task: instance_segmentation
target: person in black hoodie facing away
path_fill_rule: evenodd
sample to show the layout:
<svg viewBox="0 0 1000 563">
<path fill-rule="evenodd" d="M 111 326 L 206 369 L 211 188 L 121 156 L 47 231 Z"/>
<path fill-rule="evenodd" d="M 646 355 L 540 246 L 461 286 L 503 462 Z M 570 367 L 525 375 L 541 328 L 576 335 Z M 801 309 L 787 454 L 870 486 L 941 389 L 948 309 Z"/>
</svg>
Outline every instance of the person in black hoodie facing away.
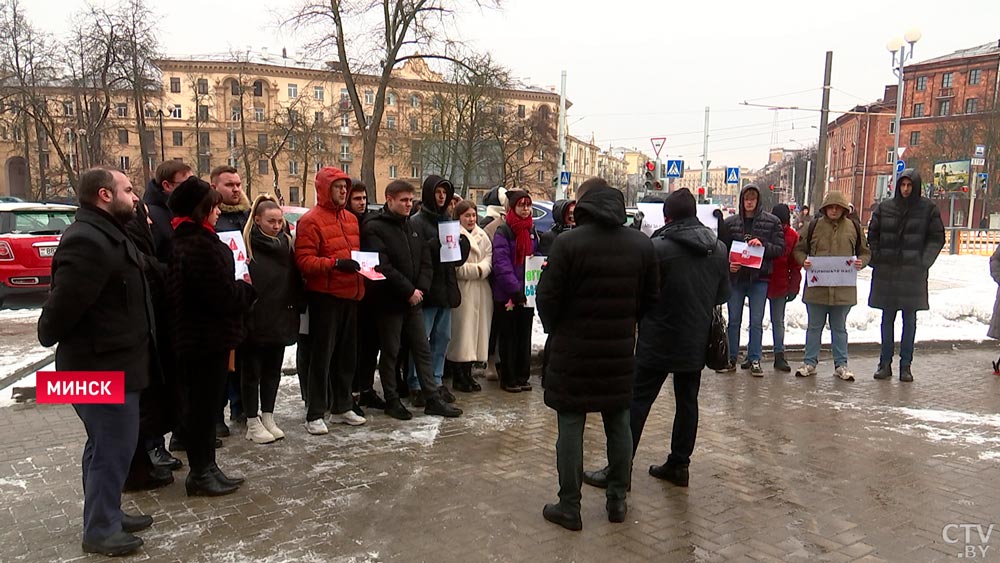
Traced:
<svg viewBox="0 0 1000 563">
<path fill-rule="evenodd" d="M 468 258 L 470 247 L 467 238 L 458 236 L 461 254 L 459 262 L 441 262 L 441 245 L 439 230 L 439 223 L 454 221 L 448 211 L 454 196 L 454 188 L 451 182 L 438 175 L 429 175 L 422 184 L 422 205 L 420 210 L 410 221 L 411 228 L 421 236 L 430 253 L 433 274 L 430 285 L 421 305 L 424 319 L 425 331 L 429 341 L 434 382 L 447 402 L 454 402 L 454 396 L 442 383 L 445 367 L 445 356 L 451 337 L 451 311 L 461 304 L 461 296 L 455 270 Z M 411 357 L 408 382 L 411 393 L 421 386 Z M 415 406 L 421 406 L 418 399 Z M 416 398 L 422 397 L 417 393 Z"/>
<path fill-rule="evenodd" d="M 695 443 L 698 421 L 698 396 L 714 308 L 728 301 L 730 293 L 727 247 L 712 231 L 698 220 L 695 198 L 686 188 L 670 193 L 664 205 L 666 224 L 652 240 L 659 269 L 659 301 L 641 320 L 636 351 L 636 370 L 630 406 L 630 422 L 633 457 L 637 449 L 648 414 L 668 375 L 673 374 L 675 409 L 670 453 L 665 464 L 648 468 L 651 475 L 683 487 L 688 485 L 688 467 Z M 608 486 L 608 467 L 597 471 L 584 473 L 584 482 L 603 488 Z"/>
<path fill-rule="evenodd" d="M 243 479 L 226 477 L 215 461 L 216 418 L 218 407 L 225 397 L 226 379 L 232 355 L 245 336 L 244 316 L 257 295 L 247 281 L 235 279 L 235 263 L 231 250 L 218 237 L 214 229 L 220 213 L 221 195 L 201 179 L 192 176 L 173 191 L 169 203 L 174 215 L 173 248 L 166 281 L 168 307 L 171 313 L 172 341 L 178 361 L 178 373 L 187 408 L 182 420 L 182 430 L 186 442 L 190 471 L 185 484 L 188 495 L 218 496 L 235 492 Z"/>
<path fill-rule="evenodd" d="M 284 438 L 285 434 L 275 423 L 274 411 L 280 380 L 285 348 L 296 341 L 299 325 L 299 314 L 304 308 L 303 282 L 295 263 L 293 243 L 280 207 L 271 195 L 260 195 L 251 207 L 251 218 L 244 230 L 249 272 L 258 296 L 247 317 L 247 337 L 243 350 L 243 369 L 241 381 L 242 401 L 247 417 L 247 439 L 259 444 L 266 444 Z"/>
<path fill-rule="evenodd" d="M 567 200 L 563 199 L 556 202 L 553 207 L 553 225 L 551 229 L 539 235 L 539 254 L 546 257 L 554 242 L 559 235 L 570 230 L 575 226 L 574 211 L 576 204 L 576 200 Z"/>
<path fill-rule="evenodd" d="M 571 530 L 581 530 L 580 506 L 583 465 L 583 438 L 587 413 L 600 412 L 604 423 L 610 471 L 606 506 L 610 522 L 623 522 L 627 512 L 626 495 L 631 469 L 632 440 L 629 428 L 629 407 L 635 363 L 634 351 L 637 322 L 655 301 L 658 287 L 653 245 L 643 233 L 624 227 L 626 216 L 623 194 L 599 178 L 593 178 L 580 185 L 576 217 L 578 226 L 558 238 L 551 251 L 537 287 L 536 303 L 544 327 L 550 336 L 551 357 L 545 384 L 544 403 L 557 412 L 558 436 L 556 447 L 559 479 L 559 503 L 544 506 L 543 518 Z"/>
<path fill-rule="evenodd" d="M 364 417 L 363 407 L 385 410 L 385 402 L 374 389 L 374 378 L 379 350 L 378 335 L 373 303 L 369 293 L 373 282 L 366 280 L 366 296 L 359 302 L 357 321 L 358 330 L 357 345 L 357 366 L 353 386 L 355 397 L 355 413 Z M 348 194 L 347 209 L 357 217 L 359 226 L 363 223 L 368 214 L 367 186 L 359 180 L 352 179 Z"/>
</svg>

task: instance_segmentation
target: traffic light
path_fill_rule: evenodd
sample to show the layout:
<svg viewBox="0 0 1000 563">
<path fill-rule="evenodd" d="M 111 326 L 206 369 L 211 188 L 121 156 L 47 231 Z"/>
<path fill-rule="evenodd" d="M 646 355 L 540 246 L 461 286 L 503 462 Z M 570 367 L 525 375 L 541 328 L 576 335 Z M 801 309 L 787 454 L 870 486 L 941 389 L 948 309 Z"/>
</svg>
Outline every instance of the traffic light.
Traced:
<svg viewBox="0 0 1000 563">
<path fill-rule="evenodd" d="M 983 191 L 984 193 L 987 192 L 988 186 L 988 177 L 989 177 L 988 173 L 980 173 L 978 176 L 978 189 Z"/>
<path fill-rule="evenodd" d="M 647 161 L 645 165 L 644 180 L 644 188 L 646 191 L 650 191 L 654 189 L 655 175 L 655 170 L 656 166 L 653 161 Z"/>
<path fill-rule="evenodd" d="M 662 190 L 662 185 L 660 181 L 658 180 L 656 180 L 653 185 L 655 190 L 660 191 Z"/>
<path fill-rule="evenodd" d="M 774 184 L 770 184 L 769 186 L 769 190 L 772 192 L 776 191 L 775 190 L 775 186 Z"/>
<path fill-rule="evenodd" d="M 969 189 L 969 187 L 967 186 L 963 186 L 962 185 L 961 190 L 964 193 L 968 193 Z"/>
</svg>

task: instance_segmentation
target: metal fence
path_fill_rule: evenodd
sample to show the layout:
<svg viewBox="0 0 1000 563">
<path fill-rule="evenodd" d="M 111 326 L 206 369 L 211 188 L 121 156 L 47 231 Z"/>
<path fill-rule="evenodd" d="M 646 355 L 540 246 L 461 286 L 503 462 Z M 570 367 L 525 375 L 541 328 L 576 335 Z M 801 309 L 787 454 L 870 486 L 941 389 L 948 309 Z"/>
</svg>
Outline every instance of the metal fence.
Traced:
<svg viewBox="0 0 1000 563">
<path fill-rule="evenodd" d="M 944 252 L 951 254 L 991 256 L 1000 242 L 1000 229 L 979 229 L 957 228 L 946 228 Z"/>
</svg>

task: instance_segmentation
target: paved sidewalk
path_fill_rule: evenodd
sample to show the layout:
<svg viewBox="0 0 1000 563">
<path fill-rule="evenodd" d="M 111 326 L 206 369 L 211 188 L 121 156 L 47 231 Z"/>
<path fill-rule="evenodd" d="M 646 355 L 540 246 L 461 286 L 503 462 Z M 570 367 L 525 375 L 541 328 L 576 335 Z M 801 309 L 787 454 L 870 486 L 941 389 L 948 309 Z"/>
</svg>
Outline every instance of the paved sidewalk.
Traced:
<svg viewBox="0 0 1000 563">
<path fill-rule="evenodd" d="M 187 499 L 181 485 L 187 469 L 175 473 L 178 483 L 154 492 L 125 495 L 126 507 L 155 515 L 156 525 L 142 534 L 147 546 L 130 560 L 239 562 L 720 561 L 951 561 L 966 553 L 965 529 L 953 525 L 972 524 L 969 548 L 986 548 L 985 560 L 1000 560 L 1000 529 L 981 542 L 975 525 L 1000 527 L 1000 379 L 990 372 L 996 349 L 918 352 L 914 384 L 873 381 L 874 356 L 854 359 L 857 383 L 835 381 L 829 357 L 822 360 L 819 377 L 804 380 L 768 372 L 763 379 L 705 372 L 702 383 L 702 419 L 689 490 L 650 478 L 645 467 L 665 459 L 673 411 L 669 382 L 650 419 L 635 464 L 627 523 L 610 525 L 604 512 L 603 491 L 584 487 L 583 532 L 568 532 L 541 519 L 542 504 L 556 500 L 555 415 L 542 403 L 542 391 L 509 396 L 488 382 L 484 393 L 459 397 L 467 416 L 453 421 L 421 416 L 405 424 L 376 413 L 364 428 L 333 427 L 327 437 L 305 435 L 295 377 L 283 378 L 277 418 L 289 437 L 276 444 L 258 447 L 233 433 L 219 453 L 221 467 L 249 478 L 239 493 L 216 499 Z M 0 410 L 0 561 L 65 561 L 99 559 L 80 552 L 82 427 L 69 406 L 18 405 Z M 589 419 L 586 447 L 589 469 L 603 464 L 603 435 L 598 414 Z"/>
</svg>

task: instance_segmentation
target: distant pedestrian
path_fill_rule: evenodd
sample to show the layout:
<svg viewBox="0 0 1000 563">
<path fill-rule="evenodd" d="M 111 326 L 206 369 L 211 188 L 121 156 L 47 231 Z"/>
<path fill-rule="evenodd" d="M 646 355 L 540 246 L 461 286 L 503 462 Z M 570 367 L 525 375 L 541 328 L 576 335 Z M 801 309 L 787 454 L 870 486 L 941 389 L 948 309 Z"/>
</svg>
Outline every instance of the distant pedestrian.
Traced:
<svg viewBox="0 0 1000 563">
<path fill-rule="evenodd" d="M 482 228 L 477 225 L 477 207 L 466 199 L 456 206 L 456 215 L 461 224 L 461 236 L 468 239 L 470 246 L 469 258 L 457 269 L 458 286 L 461 292 L 461 305 L 453 311 L 451 340 L 445 358 L 456 365 L 452 387 L 458 391 L 469 392 L 481 391 L 481 386 L 473 379 L 472 368 L 474 363 L 483 363 L 487 361 L 490 330 L 494 304 L 489 279 L 492 272 L 492 244 Z"/>
<path fill-rule="evenodd" d="M 911 368 L 914 352 L 917 311 L 929 309 L 928 294 L 928 273 L 944 245 L 945 235 L 940 213 L 935 203 L 922 195 L 922 185 L 919 173 L 912 169 L 906 169 L 900 174 L 893 198 L 884 200 L 876 208 L 869 223 L 868 236 L 872 255 L 871 264 L 873 270 L 869 306 L 883 311 L 881 329 L 881 354 L 875 379 L 891 379 L 895 343 L 894 326 L 898 311 L 902 311 L 903 325 L 900 347 L 900 381 L 908 382 L 913 380 Z"/>
<path fill-rule="evenodd" d="M 545 404 L 557 412 L 558 432 L 556 447 L 560 502 L 544 505 L 543 518 L 570 530 L 582 530 L 581 510 L 584 430 L 588 413 L 601 412 L 606 435 L 609 468 L 606 508 L 610 522 L 624 522 L 627 513 L 626 494 L 631 474 L 632 440 L 629 423 L 629 407 L 635 363 L 636 324 L 655 301 L 658 287 L 653 245 L 643 233 L 624 227 L 627 219 L 623 194 L 609 186 L 603 179 L 593 178 L 580 185 L 576 216 L 578 226 L 556 239 L 538 285 L 537 302 L 543 325 L 551 338 L 551 357 L 545 384 Z M 531 200 L 514 192 L 512 213 L 520 214 L 519 202 Z M 505 360 L 504 375 L 509 367 Z"/>
<path fill-rule="evenodd" d="M 803 301 L 806 305 L 808 317 L 805 351 L 802 365 L 796 371 L 796 376 L 808 377 L 816 374 L 823 330 L 829 320 L 834 360 L 834 375 L 844 381 L 854 381 L 854 375 L 848 367 L 848 336 L 846 320 L 850 310 L 857 302 L 857 286 L 822 286 L 810 280 L 810 271 L 813 266 L 812 259 L 818 257 L 840 257 L 851 261 L 854 268 L 861 270 L 867 265 L 871 257 L 871 252 L 863 232 L 848 215 L 849 210 L 847 198 L 839 191 L 831 191 L 826 194 L 821 207 L 822 218 L 813 220 L 804 230 L 794 249 L 793 259 L 803 264 L 806 271 L 806 288 L 803 293 Z"/>
<path fill-rule="evenodd" d="M 570 230 L 575 226 L 574 211 L 576 204 L 576 200 L 558 200 L 553 206 L 552 214 L 553 216 L 553 225 L 547 232 L 540 234 L 539 249 L 539 254 L 546 257 L 556 238 L 561 234 Z"/>
<path fill-rule="evenodd" d="M 785 251 L 783 255 L 774 259 L 772 275 L 769 281 L 767 297 L 770 305 L 770 319 L 772 328 L 774 363 L 774 369 L 784 372 L 790 372 L 791 368 L 784 354 L 785 313 L 786 303 L 795 299 L 801 287 L 801 266 L 792 255 L 799 236 L 790 224 L 791 215 L 787 204 L 776 204 L 770 212 L 779 219 L 782 225 L 785 243 Z"/>
<path fill-rule="evenodd" d="M 999 244 L 990 259 L 990 275 L 998 285 L 992 316 L 987 336 L 994 339 L 1000 340 L 1000 246 Z M 1000 366 L 994 370 L 1000 372 Z"/>
<path fill-rule="evenodd" d="M 82 471 L 84 496 L 82 549 L 86 553 L 120 556 L 133 552 L 143 545 L 143 540 L 132 533 L 152 526 L 153 519 L 145 515 L 127 515 L 121 509 L 121 494 L 138 439 L 140 394 L 153 377 L 154 321 L 151 301 L 139 253 L 124 231 L 124 224 L 133 218 L 138 199 L 127 176 L 119 170 L 93 168 L 82 173 L 77 189 L 80 205 L 73 223 L 64 232 L 52 261 L 51 290 L 38 321 L 38 340 L 45 347 L 56 345 L 55 367 L 60 371 L 124 371 L 124 402 L 120 404 L 74 404 L 73 408 L 85 427 L 87 438 L 83 453 Z"/>
<path fill-rule="evenodd" d="M 801 231 L 802 228 L 810 222 L 812 218 L 810 215 L 810 207 L 807 205 L 803 205 L 799 211 L 796 216 L 796 220 L 794 224 L 794 229 L 797 231 Z"/>
</svg>

